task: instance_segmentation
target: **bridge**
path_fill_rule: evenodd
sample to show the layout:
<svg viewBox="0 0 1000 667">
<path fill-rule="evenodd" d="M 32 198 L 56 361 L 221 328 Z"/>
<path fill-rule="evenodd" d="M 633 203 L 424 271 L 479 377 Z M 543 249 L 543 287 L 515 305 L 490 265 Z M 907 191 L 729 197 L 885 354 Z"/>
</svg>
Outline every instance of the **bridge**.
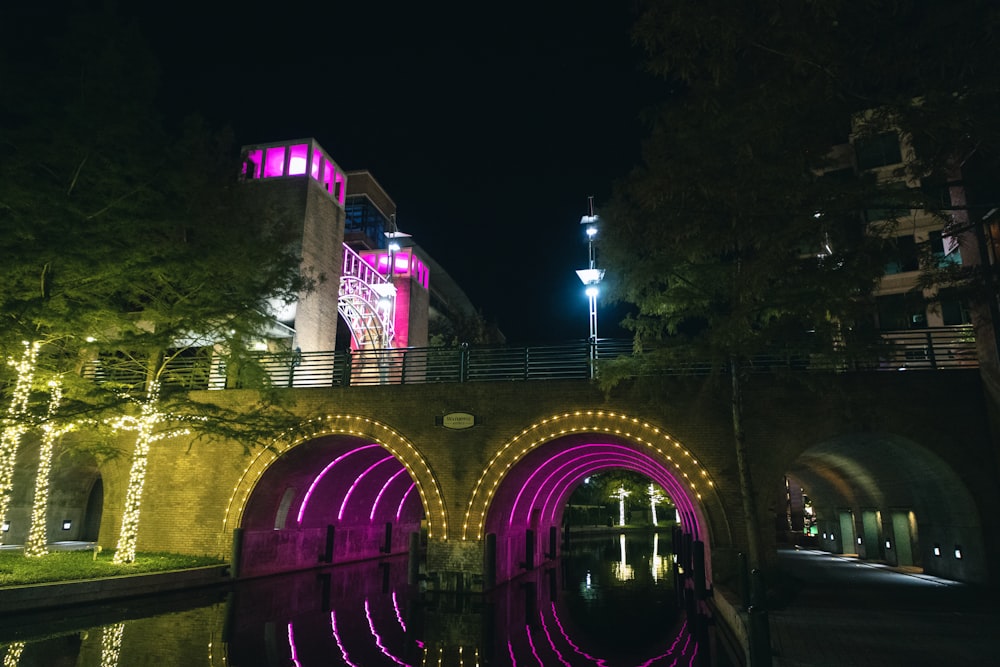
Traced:
<svg viewBox="0 0 1000 667">
<path fill-rule="evenodd" d="M 542 348 L 468 348 L 392 351 L 395 356 L 354 367 L 379 369 L 373 376 L 336 363 L 337 354 L 316 353 L 293 365 L 275 362 L 272 372 L 299 424 L 262 449 L 234 440 L 188 436 L 159 441 L 150 450 L 138 550 L 214 555 L 230 560 L 239 576 L 252 576 L 408 552 L 419 553 L 423 575 L 439 590 L 483 590 L 558 557 L 565 534 L 564 509 L 569 495 L 588 475 L 615 467 L 640 472 L 664 488 L 677 507 L 682 532 L 705 545 L 708 582 L 733 580 L 746 541 L 731 430 L 729 384 L 717 374 L 684 372 L 635 378 L 606 395 L 593 380 L 587 343 Z M 787 535 L 788 478 L 807 490 L 818 530 L 809 540 L 815 547 L 898 565 L 914 565 L 942 577 L 966 581 L 997 581 L 998 459 L 989 431 L 979 373 L 956 348 L 937 345 L 933 354 L 916 355 L 907 345 L 881 366 L 895 372 L 839 372 L 821 369 L 795 373 L 762 372 L 749 377 L 745 409 L 752 470 L 759 489 L 756 512 L 769 552 Z M 113 549 L 121 523 L 130 463 L 127 456 L 106 460 L 85 456 L 57 461 L 53 474 L 49 532 L 53 539 L 89 539 Z M 19 461 L 5 543 L 17 543 L 27 527 L 37 445 L 26 443 Z M 211 385 L 212 374 L 195 373 L 208 380 L 196 398 L 236 409 L 256 403 L 256 391 Z M 598 358 L 621 348 L 603 342 Z"/>
<path fill-rule="evenodd" d="M 732 438 L 729 386 L 707 363 L 660 369 L 605 393 L 594 382 L 602 361 L 631 353 L 629 342 L 599 341 L 528 347 L 426 347 L 430 302 L 428 265 L 413 248 L 352 249 L 345 240 L 345 201 L 354 196 L 392 203 L 381 189 L 351 193 L 347 176 L 312 139 L 248 147 L 244 155 L 248 195 L 280 200 L 301 232 L 303 262 L 329 276 L 328 287 L 303 296 L 278 318 L 274 340 L 263 341 L 260 362 L 272 390 L 280 392 L 298 424 L 263 447 L 230 439 L 181 436 L 157 441 L 150 450 L 138 539 L 139 550 L 214 555 L 231 560 L 234 574 L 251 576 L 411 552 L 430 584 L 441 590 L 484 590 L 558 556 L 566 531 L 564 504 L 586 476 L 615 467 L 640 472 L 665 489 L 677 507 L 684 538 L 705 546 L 708 583 L 734 578 L 746 535 Z M 805 510 L 801 489 L 808 493 L 817 531 L 809 542 L 822 549 L 900 565 L 914 565 L 943 577 L 967 581 L 998 580 L 998 454 L 989 432 L 973 334 L 967 326 L 885 333 L 893 344 L 858 373 L 809 355 L 781 351 L 755 360 L 746 395 L 746 426 L 752 472 L 758 487 L 756 515 L 770 553 Z M 122 523 L 130 463 L 128 455 L 111 458 L 80 454 L 54 462 L 47 533 L 51 540 L 88 540 L 113 549 Z M 160 379 L 192 392 L 196 399 L 249 411 L 258 398 L 210 347 L 172 359 Z M 26 439 L 19 454 L 3 543 L 23 543 L 28 530 L 39 444 Z M 146 374 L 128 378 L 104 356 L 84 369 L 91 379 L 143 386 Z M 338 323 L 350 332 L 350 348 L 335 351 Z M 405 236 L 387 222 L 390 240 Z M 132 451 L 125 438 L 114 448 Z"/>
</svg>

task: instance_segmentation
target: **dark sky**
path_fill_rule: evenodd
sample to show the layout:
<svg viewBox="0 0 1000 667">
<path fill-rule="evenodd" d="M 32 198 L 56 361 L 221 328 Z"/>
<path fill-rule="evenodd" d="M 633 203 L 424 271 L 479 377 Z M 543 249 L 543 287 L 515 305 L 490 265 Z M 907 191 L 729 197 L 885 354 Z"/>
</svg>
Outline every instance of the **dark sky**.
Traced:
<svg viewBox="0 0 1000 667">
<path fill-rule="evenodd" d="M 399 229 L 409 233 L 456 279 L 479 309 L 516 344 L 587 337 L 587 301 L 574 270 L 586 267 L 587 251 L 579 221 L 592 194 L 599 203 L 610 195 L 612 183 L 637 163 L 643 130 L 638 114 L 654 99 L 653 84 L 641 68 L 641 53 L 630 43 L 633 3 L 619 0 L 536 0 L 530 3 L 437 3 L 365 1 L 274 2 L 206 0 L 200 3 L 149 3 L 140 18 L 162 64 L 165 111 L 174 116 L 196 111 L 215 123 L 232 125 L 240 145 L 314 136 L 343 169 L 370 169 L 397 204 Z M 610 308 L 601 306 L 600 336 L 621 335 Z"/>
</svg>

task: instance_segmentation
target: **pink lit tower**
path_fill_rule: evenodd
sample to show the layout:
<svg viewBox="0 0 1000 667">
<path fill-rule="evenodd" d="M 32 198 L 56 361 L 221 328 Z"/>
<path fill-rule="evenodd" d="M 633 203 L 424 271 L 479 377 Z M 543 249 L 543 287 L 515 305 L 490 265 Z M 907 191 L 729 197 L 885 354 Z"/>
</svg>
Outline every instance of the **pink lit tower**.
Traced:
<svg viewBox="0 0 1000 667">
<path fill-rule="evenodd" d="M 395 226 L 395 204 L 369 171 L 344 172 L 312 138 L 274 143 L 244 146 L 242 179 L 262 205 L 273 209 L 290 224 L 301 225 L 299 240 L 303 271 L 324 278 L 313 292 L 301 295 L 293 304 L 273 304 L 278 320 L 274 337 L 304 352 L 330 351 L 343 346 L 349 334 L 351 350 L 396 348 L 428 345 L 429 268 L 416 249 Z M 344 329 L 338 333 L 338 321 Z"/>
</svg>

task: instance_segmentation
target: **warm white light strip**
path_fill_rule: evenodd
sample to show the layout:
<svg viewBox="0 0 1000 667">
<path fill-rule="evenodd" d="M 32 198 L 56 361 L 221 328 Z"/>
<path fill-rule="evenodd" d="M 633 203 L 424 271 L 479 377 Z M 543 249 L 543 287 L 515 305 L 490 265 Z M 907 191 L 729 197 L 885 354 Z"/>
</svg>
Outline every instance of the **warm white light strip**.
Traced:
<svg viewBox="0 0 1000 667">
<path fill-rule="evenodd" d="M 6 517 L 10 502 L 16 456 L 23 434 L 27 431 L 27 409 L 40 343 L 23 341 L 24 350 L 20 361 L 9 359 L 7 363 L 16 370 L 17 378 L 0 437 L 0 521 Z M 2 544 L 4 534 L 0 532 L 0 544 Z"/>
</svg>

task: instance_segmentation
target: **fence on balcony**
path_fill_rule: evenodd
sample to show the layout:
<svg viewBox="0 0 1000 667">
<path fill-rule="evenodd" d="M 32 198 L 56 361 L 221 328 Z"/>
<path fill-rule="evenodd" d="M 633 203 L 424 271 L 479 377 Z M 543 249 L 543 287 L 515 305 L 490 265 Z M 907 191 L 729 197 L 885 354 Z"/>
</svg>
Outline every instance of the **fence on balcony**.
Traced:
<svg viewBox="0 0 1000 667">
<path fill-rule="evenodd" d="M 225 358 L 212 355 L 210 349 L 171 360 L 160 377 L 163 384 L 194 389 L 224 389 L 259 385 L 261 378 L 272 387 L 316 387 L 504 381 L 537 381 L 593 378 L 602 362 L 634 354 L 631 340 L 600 339 L 593 343 L 581 341 L 535 346 L 472 346 L 413 348 L 352 351 L 261 353 L 254 364 L 241 369 L 227 366 Z M 750 359 L 750 370 L 757 373 L 783 371 L 806 372 L 859 371 L 942 370 L 978 367 L 974 336 L 970 326 L 884 333 L 885 345 L 874 356 L 848 364 L 823 356 L 788 349 Z M 145 374 L 113 357 L 102 357 L 88 364 L 84 374 L 96 381 L 141 387 Z M 703 375 L 720 370 L 717 364 L 686 361 L 678 364 L 660 363 L 645 372 L 667 375 Z"/>
</svg>

